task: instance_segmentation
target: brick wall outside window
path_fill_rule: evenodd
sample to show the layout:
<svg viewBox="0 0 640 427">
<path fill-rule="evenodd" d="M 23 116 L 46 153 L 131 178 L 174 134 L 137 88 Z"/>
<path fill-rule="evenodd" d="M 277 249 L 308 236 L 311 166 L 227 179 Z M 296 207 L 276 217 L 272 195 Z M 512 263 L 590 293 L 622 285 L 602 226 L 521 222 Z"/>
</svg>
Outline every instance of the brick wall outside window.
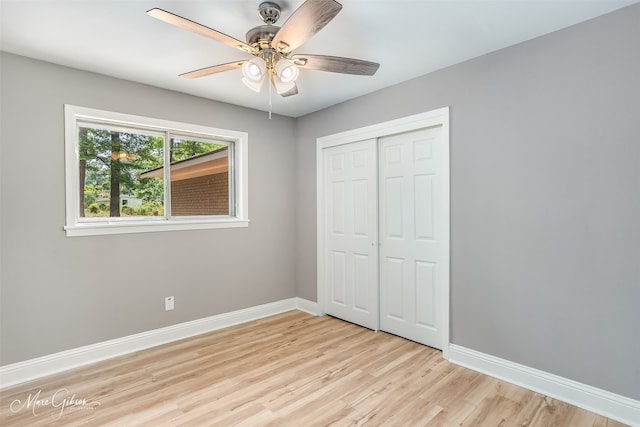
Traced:
<svg viewBox="0 0 640 427">
<path fill-rule="evenodd" d="M 172 207 L 171 211 L 173 216 L 192 215 L 228 215 L 228 208 L 229 204 L 228 193 L 228 175 L 227 172 L 171 182 L 171 199 Z"/>
</svg>

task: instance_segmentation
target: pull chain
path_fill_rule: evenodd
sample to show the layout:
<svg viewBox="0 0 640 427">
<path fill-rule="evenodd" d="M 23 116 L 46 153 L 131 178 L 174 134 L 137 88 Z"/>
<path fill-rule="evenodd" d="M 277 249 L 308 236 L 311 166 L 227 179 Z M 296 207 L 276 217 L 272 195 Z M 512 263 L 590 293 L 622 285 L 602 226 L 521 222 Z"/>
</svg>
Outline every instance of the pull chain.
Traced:
<svg viewBox="0 0 640 427">
<path fill-rule="evenodd" d="M 272 86 L 269 81 L 269 84 L 269 120 L 271 120 L 272 112 Z"/>
</svg>

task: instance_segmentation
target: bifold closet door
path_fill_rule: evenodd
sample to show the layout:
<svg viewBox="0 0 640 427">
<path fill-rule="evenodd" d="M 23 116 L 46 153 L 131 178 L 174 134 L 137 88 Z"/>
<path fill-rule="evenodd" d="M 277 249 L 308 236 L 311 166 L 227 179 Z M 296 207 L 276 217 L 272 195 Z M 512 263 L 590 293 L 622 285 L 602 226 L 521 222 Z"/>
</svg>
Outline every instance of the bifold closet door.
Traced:
<svg viewBox="0 0 640 427">
<path fill-rule="evenodd" d="M 444 288 L 441 261 L 446 259 L 446 245 L 442 244 L 446 231 L 441 206 L 443 202 L 442 167 L 442 127 L 436 127 L 382 138 L 379 143 L 380 169 L 379 197 L 380 243 L 380 329 L 442 350 L 441 312 L 437 302 L 442 300 L 438 294 Z"/>
<path fill-rule="evenodd" d="M 324 203 L 323 211 L 325 236 L 318 236 L 325 239 L 324 254 L 324 273 L 325 313 L 376 330 L 379 325 L 378 260 L 378 247 L 377 240 L 378 224 L 377 187 L 378 183 L 377 168 L 377 140 L 373 139 L 323 149 Z"/>
</svg>

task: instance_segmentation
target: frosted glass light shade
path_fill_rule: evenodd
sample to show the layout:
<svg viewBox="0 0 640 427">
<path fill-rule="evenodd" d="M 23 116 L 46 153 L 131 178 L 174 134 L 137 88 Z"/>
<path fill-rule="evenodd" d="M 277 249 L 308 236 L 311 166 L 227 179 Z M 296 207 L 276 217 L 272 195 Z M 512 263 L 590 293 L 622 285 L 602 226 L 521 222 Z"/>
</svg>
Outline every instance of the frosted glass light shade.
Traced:
<svg viewBox="0 0 640 427">
<path fill-rule="evenodd" d="M 278 75 L 274 75 L 273 81 L 275 86 L 276 91 L 279 95 L 280 94 L 287 92 L 292 89 L 295 85 L 295 81 L 290 81 L 292 82 L 286 83 L 282 82 Z"/>
<path fill-rule="evenodd" d="M 260 92 L 264 81 L 265 79 L 263 75 L 262 79 L 261 79 L 257 81 L 251 80 L 245 77 L 244 76 L 241 80 L 247 87 L 256 92 Z"/>
<path fill-rule="evenodd" d="M 265 62 L 259 58 L 255 58 L 251 60 L 244 63 L 243 64 L 241 69 L 243 74 L 242 82 L 253 91 L 260 92 L 262 86 L 264 82 L 266 74 L 266 67 Z"/>
<path fill-rule="evenodd" d="M 295 82 L 298 76 L 299 72 L 298 68 L 291 62 L 287 60 L 281 60 L 276 63 L 275 68 L 276 73 L 282 83 L 287 84 Z"/>
</svg>

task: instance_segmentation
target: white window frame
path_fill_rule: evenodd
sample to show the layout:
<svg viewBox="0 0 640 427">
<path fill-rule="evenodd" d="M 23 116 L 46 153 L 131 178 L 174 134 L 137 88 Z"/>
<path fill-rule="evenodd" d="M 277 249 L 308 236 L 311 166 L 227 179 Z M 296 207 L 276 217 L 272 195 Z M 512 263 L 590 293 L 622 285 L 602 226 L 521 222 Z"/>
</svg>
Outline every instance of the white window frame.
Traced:
<svg viewBox="0 0 640 427">
<path fill-rule="evenodd" d="M 81 236 L 204 229 L 248 227 L 248 133 L 223 129 L 101 110 L 66 104 L 64 109 L 65 113 L 65 144 L 66 222 L 64 228 L 67 236 Z M 79 122 L 94 122 L 101 125 L 134 127 L 153 132 L 168 133 L 195 134 L 210 138 L 233 142 L 234 150 L 233 168 L 235 187 L 235 194 L 229 196 L 235 198 L 235 214 L 231 216 L 201 216 L 123 219 L 119 217 L 98 222 L 80 220 L 79 203 Z"/>
</svg>

